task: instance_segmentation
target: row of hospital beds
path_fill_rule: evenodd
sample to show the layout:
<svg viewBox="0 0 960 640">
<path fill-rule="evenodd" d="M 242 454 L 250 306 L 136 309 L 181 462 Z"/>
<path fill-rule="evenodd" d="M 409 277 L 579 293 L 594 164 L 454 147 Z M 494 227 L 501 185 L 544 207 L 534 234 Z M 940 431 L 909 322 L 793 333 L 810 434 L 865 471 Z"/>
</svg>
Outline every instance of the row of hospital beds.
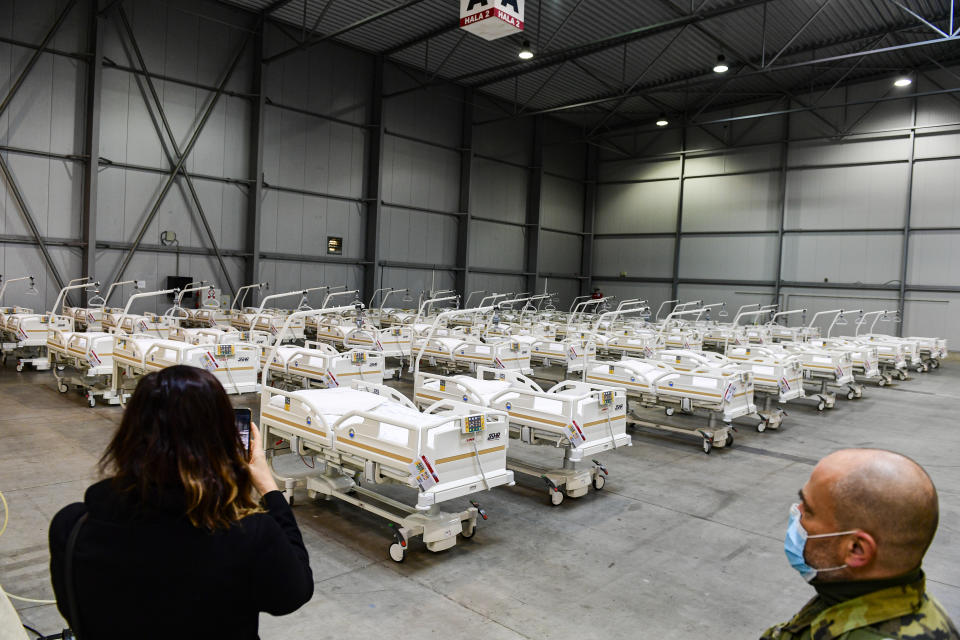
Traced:
<svg viewBox="0 0 960 640">
<path fill-rule="evenodd" d="M 564 313 L 543 305 L 544 296 L 483 299 L 478 307 L 448 310 L 442 306 L 460 302 L 454 295 L 431 296 L 415 310 L 371 309 L 359 303 L 327 308 L 335 295 L 354 296 L 354 291 L 331 292 L 327 287 L 265 296 L 257 307 L 244 307 L 240 291 L 229 309 L 182 309 L 182 292 L 169 290 L 131 295 L 123 309 L 109 308 L 106 299 L 85 308 L 57 307 L 70 288 L 93 288 L 97 284 L 84 281 L 68 285 L 48 315 L 21 308 L 0 308 L 5 354 L 10 323 L 39 315 L 45 338 L 39 345 L 19 339 L 9 351 L 31 365 L 43 354 L 62 392 L 79 386 L 93 407 L 97 398 L 112 404 L 123 403 L 142 375 L 174 364 L 200 367 L 214 373 L 229 393 L 260 393 L 260 421 L 271 459 L 290 499 L 298 486 L 311 496 L 342 500 L 383 517 L 396 525 L 389 557 L 401 562 L 412 539 L 420 537 L 432 552 L 451 547 L 459 537 L 470 537 L 486 514 L 476 501 L 450 509 L 453 501 L 514 482 L 517 474 L 540 479 L 552 505 L 605 487 L 608 470 L 595 456 L 632 443 L 628 424 L 697 436 L 706 452 L 731 444 L 734 421 L 754 420 L 759 431 L 780 427 L 783 404 L 811 398 L 821 411 L 834 403 L 837 388 L 851 398 L 860 397 L 864 380 L 885 385 L 908 366 L 934 369 L 947 354 L 945 341 L 896 338 L 870 332 L 837 339 L 810 326 L 801 331 L 771 322 L 739 325 L 740 318 L 760 318 L 772 311 L 743 309 L 726 325 L 709 320 L 710 305 L 680 305 L 653 322 L 644 301 L 621 301 L 616 309 L 589 300 Z M 409 398 L 384 384 L 388 361 L 411 370 L 413 388 Z M 132 314 L 134 300 L 168 294 L 176 296 L 174 306 L 164 314 Z M 705 416 L 705 422 L 685 425 L 655 419 L 653 411 Z M 414 506 L 377 489 L 391 483 L 417 492 Z M 325 288 L 324 305 L 308 309 L 305 294 Z M 287 311 L 267 303 L 299 295 L 298 307 Z M 306 466 L 293 475 L 283 470 L 299 460 Z M 550 460 L 549 449 L 559 450 L 561 458 Z M 561 375 L 548 383 L 547 370 Z M 589 314 L 590 306 L 609 310 Z"/>
</svg>

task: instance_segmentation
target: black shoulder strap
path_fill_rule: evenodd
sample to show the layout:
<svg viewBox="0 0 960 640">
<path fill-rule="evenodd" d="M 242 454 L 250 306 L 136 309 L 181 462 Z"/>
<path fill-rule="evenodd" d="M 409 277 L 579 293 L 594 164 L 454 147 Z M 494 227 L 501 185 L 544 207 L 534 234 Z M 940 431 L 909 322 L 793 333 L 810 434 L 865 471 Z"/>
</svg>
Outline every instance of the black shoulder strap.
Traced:
<svg viewBox="0 0 960 640">
<path fill-rule="evenodd" d="M 75 559 L 75 548 L 81 527 L 88 517 L 85 512 L 74 525 L 68 538 L 65 555 L 65 579 L 68 602 L 68 609 L 70 616 L 70 623 L 74 638 L 80 640 L 79 606 L 76 593 L 74 561 Z"/>
</svg>

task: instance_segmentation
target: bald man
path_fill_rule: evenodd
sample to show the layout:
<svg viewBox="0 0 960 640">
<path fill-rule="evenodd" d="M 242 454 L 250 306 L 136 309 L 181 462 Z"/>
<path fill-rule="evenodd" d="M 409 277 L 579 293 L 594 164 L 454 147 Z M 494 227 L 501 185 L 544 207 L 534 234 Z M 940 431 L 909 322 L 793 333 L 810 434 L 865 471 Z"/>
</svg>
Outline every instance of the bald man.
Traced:
<svg viewBox="0 0 960 640">
<path fill-rule="evenodd" d="M 915 640 L 925 639 L 958 640 L 960 635 L 940 604 L 926 593 L 921 561 L 935 534 L 938 522 L 938 500 L 935 486 L 921 466 L 901 454 L 875 449 L 849 449 L 836 452 L 821 460 L 799 493 L 800 503 L 792 507 L 784 547 L 791 565 L 817 590 L 817 595 L 789 622 L 767 629 L 761 640 L 877 640 L 884 638 Z"/>
</svg>

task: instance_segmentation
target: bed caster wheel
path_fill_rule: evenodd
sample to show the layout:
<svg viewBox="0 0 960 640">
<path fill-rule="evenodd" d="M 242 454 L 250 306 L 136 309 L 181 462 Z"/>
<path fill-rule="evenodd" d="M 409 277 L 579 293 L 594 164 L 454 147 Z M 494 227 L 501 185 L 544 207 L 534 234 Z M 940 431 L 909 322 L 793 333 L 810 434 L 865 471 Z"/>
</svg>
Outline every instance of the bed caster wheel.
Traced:
<svg viewBox="0 0 960 640">
<path fill-rule="evenodd" d="M 728 448 L 732 447 L 734 443 L 734 439 L 732 434 L 728 433 L 725 441 L 724 446 Z"/>
<path fill-rule="evenodd" d="M 62 382 L 58 382 L 57 389 L 59 393 L 63 394 L 67 393 L 69 389 L 68 385 Z"/>
<path fill-rule="evenodd" d="M 854 390 L 849 390 L 846 395 L 847 399 L 849 400 L 853 400 L 856 398 L 856 394 Z"/>
<path fill-rule="evenodd" d="M 878 380 L 878 386 L 880 387 L 884 387 L 886 384 L 886 379 L 882 377 Z"/>
<path fill-rule="evenodd" d="M 549 496 L 550 502 L 552 506 L 558 506 L 562 503 L 564 499 L 564 495 L 561 491 L 557 490 L 550 490 Z"/>
<path fill-rule="evenodd" d="M 673 416 L 676 410 L 672 407 L 667 407 L 666 409 L 665 407 L 665 412 L 666 416 Z"/>
<path fill-rule="evenodd" d="M 57 365 L 56 368 L 57 371 L 62 371 L 65 369 L 65 365 Z"/>
<path fill-rule="evenodd" d="M 16 371 L 18 372 L 22 372 L 24 369 L 24 363 L 22 362 L 18 362 L 16 366 Z"/>
<path fill-rule="evenodd" d="M 826 404 L 824 400 L 820 400 L 817 405 L 816 407 L 818 412 L 822 412 L 826 408 Z"/>
<path fill-rule="evenodd" d="M 935 360 L 932 360 L 929 365 L 931 369 L 938 369 L 940 365 L 939 361 Z"/>
<path fill-rule="evenodd" d="M 761 420 L 757 425 L 757 431 L 761 433 L 765 431 L 767 429 L 768 425 L 768 421 L 766 420 Z"/>
<path fill-rule="evenodd" d="M 907 376 L 905 372 L 901 370 L 897 372 L 897 378 L 902 381 L 906 380 Z"/>
<path fill-rule="evenodd" d="M 470 539 L 475 535 L 477 528 L 477 524 L 471 524 L 465 522 L 462 529 L 461 534 L 464 539 Z"/>
<path fill-rule="evenodd" d="M 400 543 L 392 543 L 389 548 L 389 556 L 394 562 L 401 563 L 405 560 L 406 550 Z"/>
<path fill-rule="evenodd" d="M 703 440 L 703 445 L 702 443 L 703 450 L 705 454 L 710 454 L 712 450 L 713 446 L 713 444 L 708 440 Z"/>
<path fill-rule="evenodd" d="M 90 408 L 94 408 L 96 405 L 96 400 L 95 396 L 91 395 L 87 395 L 86 399 L 87 403 Z"/>
<path fill-rule="evenodd" d="M 598 491 L 603 489 L 605 485 L 605 479 L 603 475 L 597 473 L 593 480 L 593 485 L 594 489 Z"/>
</svg>

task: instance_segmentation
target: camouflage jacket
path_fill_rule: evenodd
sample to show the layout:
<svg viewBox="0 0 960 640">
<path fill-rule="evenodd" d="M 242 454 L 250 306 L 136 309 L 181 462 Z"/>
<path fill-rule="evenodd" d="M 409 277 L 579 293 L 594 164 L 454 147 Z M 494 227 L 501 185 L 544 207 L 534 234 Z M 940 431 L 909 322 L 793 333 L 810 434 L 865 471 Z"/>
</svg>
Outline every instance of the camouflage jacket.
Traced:
<svg viewBox="0 0 960 640">
<path fill-rule="evenodd" d="M 819 596 L 815 597 L 790 621 L 770 628 L 761 636 L 761 640 L 879 640 L 883 639 L 906 640 L 960 640 L 960 635 L 940 604 L 925 592 L 925 577 L 913 583 L 881 590 L 831 606 L 826 605 Z"/>
</svg>

